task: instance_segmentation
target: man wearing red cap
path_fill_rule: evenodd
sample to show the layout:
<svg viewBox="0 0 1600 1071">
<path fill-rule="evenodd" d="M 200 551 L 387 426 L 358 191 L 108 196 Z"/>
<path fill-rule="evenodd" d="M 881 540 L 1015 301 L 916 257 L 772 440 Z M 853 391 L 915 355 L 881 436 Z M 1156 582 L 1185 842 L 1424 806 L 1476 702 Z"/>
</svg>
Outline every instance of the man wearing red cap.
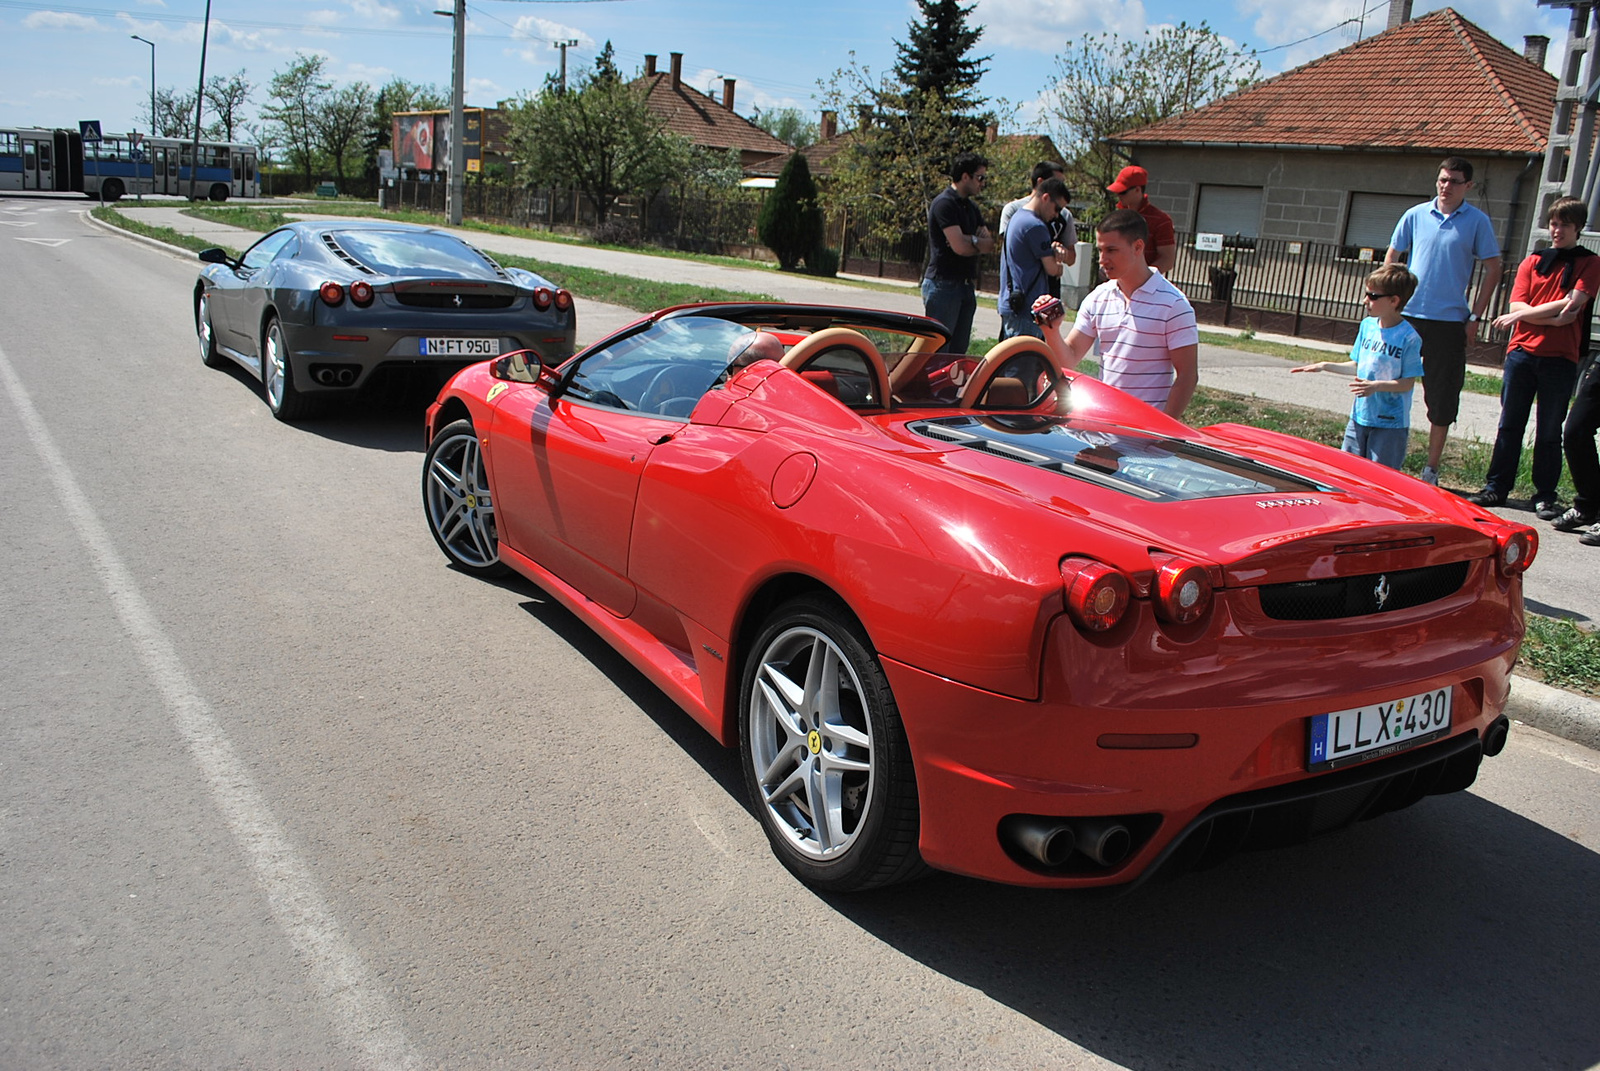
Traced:
<svg viewBox="0 0 1600 1071">
<path fill-rule="evenodd" d="M 1137 211 L 1145 220 L 1150 235 L 1145 251 L 1147 265 L 1160 271 L 1164 276 L 1170 273 L 1176 259 L 1176 235 L 1172 217 L 1152 204 L 1146 195 L 1149 174 L 1143 167 L 1127 166 L 1120 171 L 1115 181 L 1107 186 L 1108 191 L 1117 194 L 1117 208 Z"/>
</svg>

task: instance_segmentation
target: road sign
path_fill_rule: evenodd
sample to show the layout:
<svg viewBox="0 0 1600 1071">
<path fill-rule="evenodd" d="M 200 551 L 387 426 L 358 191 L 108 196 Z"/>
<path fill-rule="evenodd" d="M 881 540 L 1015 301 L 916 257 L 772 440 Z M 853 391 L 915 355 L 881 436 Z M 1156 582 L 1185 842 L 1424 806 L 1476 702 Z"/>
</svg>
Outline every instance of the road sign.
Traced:
<svg viewBox="0 0 1600 1071">
<path fill-rule="evenodd" d="M 102 140 L 101 123 L 97 121 L 79 121 L 81 139 L 85 142 L 98 142 Z"/>
<path fill-rule="evenodd" d="M 132 149 L 130 152 L 130 158 L 134 163 L 143 162 L 146 158 L 145 152 L 141 149 Z"/>
</svg>

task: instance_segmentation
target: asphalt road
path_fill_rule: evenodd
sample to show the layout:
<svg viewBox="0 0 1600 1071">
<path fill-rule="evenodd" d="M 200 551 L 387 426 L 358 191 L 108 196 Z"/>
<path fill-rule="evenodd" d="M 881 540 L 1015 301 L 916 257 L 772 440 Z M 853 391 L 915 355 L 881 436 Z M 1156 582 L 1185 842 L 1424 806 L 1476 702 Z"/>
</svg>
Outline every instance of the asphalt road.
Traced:
<svg viewBox="0 0 1600 1071">
<path fill-rule="evenodd" d="M 0 582 L 0 1067 L 571 1067 L 1244 1068 L 1583 1068 L 1600 1061 L 1600 931 L 1585 921 L 1600 880 L 1600 762 L 1593 751 L 1523 728 L 1473 788 L 1300 848 L 1252 856 L 1117 900 L 1019 890 L 941 876 L 876 896 L 823 898 L 795 883 L 772 857 L 742 798 L 735 759 L 532 584 L 478 582 L 446 568 L 420 517 L 420 400 L 372 400 L 296 429 L 272 421 L 249 378 L 200 367 L 188 304 L 196 265 L 87 225 L 76 201 L 0 198 L 0 441 L 7 567 Z"/>
</svg>

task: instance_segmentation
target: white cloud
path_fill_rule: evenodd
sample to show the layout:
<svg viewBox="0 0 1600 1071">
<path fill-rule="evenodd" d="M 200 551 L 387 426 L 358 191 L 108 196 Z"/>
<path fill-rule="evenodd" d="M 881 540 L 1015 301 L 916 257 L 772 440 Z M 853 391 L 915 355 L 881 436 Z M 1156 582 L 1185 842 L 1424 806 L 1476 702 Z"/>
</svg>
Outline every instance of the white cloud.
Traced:
<svg viewBox="0 0 1600 1071">
<path fill-rule="evenodd" d="M 404 17 L 397 8 L 388 6 L 376 0 L 350 0 L 351 11 L 360 21 L 368 25 L 379 24 L 396 24 Z"/>
<path fill-rule="evenodd" d="M 490 79 L 482 78 L 468 78 L 464 87 L 464 97 L 467 102 L 480 101 L 496 101 L 504 99 L 510 95 L 496 82 Z"/>
<path fill-rule="evenodd" d="M 63 12 L 44 11 L 31 13 L 22 19 L 21 23 L 24 28 L 106 32 L 109 28 L 97 19 L 76 14 Z"/>
<path fill-rule="evenodd" d="M 168 5 L 162 0 L 137 0 L 139 6 L 166 9 Z"/>
<path fill-rule="evenodd" d="M 1103 32 L 1136 37 L 1146 29 L 1147 17 L 1142 0 L 1064 0 L 1060 3 L 1042 4 L 1035 0 L 978 0 L 972 21 L 984 28 L 977 48 L 1005 47 L 1052 53 L 1066 52 L 1082 35 Z"/>
<path fill-rule="evenodd" d="M 91 80 L 91 85 L 118 88 L 147 87 L 147 82 L 141 76 L 129 76 L 122 78 L 113 78 L 99 77 Z"/>
<path fill-rule="evenodd" d="M 390 68 L 383 66 L 371 65 L 360 63 L 352 63 L 347 65 L 341 78 L 345 81 L 350 82 L 364 81 L 376 87 L 388 82 L 396 73 Z"/>
</svg>

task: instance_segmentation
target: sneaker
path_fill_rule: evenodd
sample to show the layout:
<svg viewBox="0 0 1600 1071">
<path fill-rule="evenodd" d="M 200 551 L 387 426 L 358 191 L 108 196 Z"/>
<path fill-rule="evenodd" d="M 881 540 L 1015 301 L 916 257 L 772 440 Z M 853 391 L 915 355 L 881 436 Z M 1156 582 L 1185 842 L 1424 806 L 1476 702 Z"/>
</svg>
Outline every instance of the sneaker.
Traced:
<svg viewBox="0 0 1600 1071">
<path fill-rule="evenodd" d="M 1600 546 L 1600 524 L 1596 524 L 1579 537 L 1579 541 L 1585 545 Z"/>
<path fill-rule="evenodd" d="M 1538 519 L 1545 521 L 1553 521 L 1564 514 L 1557 500 L 1553 498 L 1535 502 L 1535 512 Z"/>
<path fill-rule="evenodd" d="M 1507 496 L 1487 488 L 1477 493 L 1466 496 L 1466 500 L 1475 505 L 1483 507 L 1496 507 L 1503 506 L 1507 500 Z"/>
<path fill-rule="evenodd" d="M 1553 521 L 1552 527 L 1557 531 L 1564 532 L 1571 532 L 1588 527 L 1595 523 L 1596 519 L 1594 515 L 1581 513 L 1575 506 L 1569 508 Z"/>
<path fill-rule="evenodd" d="M 1431 466 L 1424 466 L 1418 478 L 1425 483 L 1436 486 L 1438 485 L 1439 479 L 1437 470 Z"/>
</svg>

